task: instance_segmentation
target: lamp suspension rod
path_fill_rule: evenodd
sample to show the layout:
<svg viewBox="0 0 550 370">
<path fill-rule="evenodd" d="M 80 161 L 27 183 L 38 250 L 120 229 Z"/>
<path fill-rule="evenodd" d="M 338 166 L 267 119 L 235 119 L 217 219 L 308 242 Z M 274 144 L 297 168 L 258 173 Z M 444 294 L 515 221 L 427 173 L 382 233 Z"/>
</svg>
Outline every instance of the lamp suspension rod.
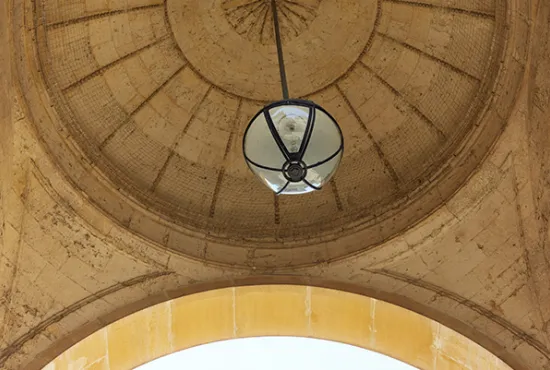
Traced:
<svg viewBox="0 0 550 370">
<path fill-rule="evenodd" d="M 277 47 L 278 58 L 280 74 L 281 84 L 282 89 L 283 99 L 289 99 L 288 87 L 284 62 L 281 38 L 277 11 L 276 0 L 271 0 L 271 5 L 273 14 L 273 18 L 275 31 L 275 35 Z"/>
</svg>

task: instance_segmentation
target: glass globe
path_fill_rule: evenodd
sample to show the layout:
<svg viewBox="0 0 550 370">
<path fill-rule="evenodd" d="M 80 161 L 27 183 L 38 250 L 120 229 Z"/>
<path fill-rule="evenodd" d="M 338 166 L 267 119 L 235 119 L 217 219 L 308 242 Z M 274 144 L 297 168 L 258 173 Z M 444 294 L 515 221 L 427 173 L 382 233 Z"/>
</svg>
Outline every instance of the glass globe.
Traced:
<svg viewBox="0 0 550 370">
<path fill-rule="evenodd" d="M 252 119 L 246 130 L 243 141 L 244 156 L 249 167 L 267 186 L 277 194 L 302 194 L 321 189 L 328 182 L 335 172 L 340 162 L 343 152 L 343 138 L 340 128 L 330 114 L 313 102 L 300 100 L 283 100 L 266 106 Z"/>
</svg>

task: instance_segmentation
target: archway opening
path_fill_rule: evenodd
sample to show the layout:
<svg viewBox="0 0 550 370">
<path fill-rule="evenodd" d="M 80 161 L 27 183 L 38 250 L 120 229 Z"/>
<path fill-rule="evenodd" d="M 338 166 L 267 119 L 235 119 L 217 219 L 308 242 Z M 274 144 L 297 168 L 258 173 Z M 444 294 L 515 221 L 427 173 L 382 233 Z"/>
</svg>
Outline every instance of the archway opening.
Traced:
<svg viewBox="0 0 550 370">
<path fill-rule="evenodd" d="M 389 356 L 421 370 L 465 369 L 510 370 L 508 366 L 494 355 L 468 338 L 429 318 L 392 304 L 361 295 L 335 290 L 307 286 L 289 285 L 255 285 L 213 290 L 181 297 L 158 304 L 132 314 L 101 329 L 77 343 L 54 359 L 44 370 L 130 370 L 164 356 L 210 343 L 247 338 L 270 337 L 301 337 L 343 343 Z"/>
<path fill-rule="evenodd" d="M 260 368 L 264 370 L 301 370 L 305 369 L 330 370 L 341 368 L 348 370 L 417 370 L 417 368 L 385 355 L 358 347 L 342 343 L 332 341 L 300 337 L 282 337 L 262 337 L 244 338 L 213 342 L 177 352 L 154 360 L 138 367 L 134 370 L 178 370 L 184 368 L 200 370 L 256 370 Z"/>
</svg>

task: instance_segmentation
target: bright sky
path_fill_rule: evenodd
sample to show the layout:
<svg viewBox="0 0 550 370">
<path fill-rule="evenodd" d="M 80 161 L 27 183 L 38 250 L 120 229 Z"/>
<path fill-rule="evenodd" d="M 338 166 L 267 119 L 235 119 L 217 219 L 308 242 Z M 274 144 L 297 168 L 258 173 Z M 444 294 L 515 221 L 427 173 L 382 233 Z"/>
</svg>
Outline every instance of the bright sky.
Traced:
<svg viewBox="0 0 550 370">
<path fill-rule="evenodd" d="M 261 337 L 253 338 L 237 339 L 206 344 L 169 355 L 136 368 L 136 370 L 280 370 L 416 370 L 418 369 L 389 357 L 353 346 L 334 342 L 315 339 L 288 337 Z"/>
</svg>

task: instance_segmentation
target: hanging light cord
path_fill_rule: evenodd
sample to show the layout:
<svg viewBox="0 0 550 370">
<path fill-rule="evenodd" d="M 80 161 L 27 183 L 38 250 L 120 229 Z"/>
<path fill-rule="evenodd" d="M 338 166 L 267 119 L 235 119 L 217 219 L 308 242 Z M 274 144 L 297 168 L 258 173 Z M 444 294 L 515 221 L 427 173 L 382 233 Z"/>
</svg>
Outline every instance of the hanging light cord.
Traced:
<svg viewBox="0 0 550 370">
<path fill-rule="evenodd" d="M 280 76 L 282 89 L 283 99 L 289 99 L 288 87 L 287 83 L 286 74 L 283 55 L 282 44 L 279 26 L 278 16 L 277 11 L 276 0 L 271 0 L 271 3 L 273 15 L 276 42 L 277 46 L 278 59 L 280 72 Z"/>
</svg>

